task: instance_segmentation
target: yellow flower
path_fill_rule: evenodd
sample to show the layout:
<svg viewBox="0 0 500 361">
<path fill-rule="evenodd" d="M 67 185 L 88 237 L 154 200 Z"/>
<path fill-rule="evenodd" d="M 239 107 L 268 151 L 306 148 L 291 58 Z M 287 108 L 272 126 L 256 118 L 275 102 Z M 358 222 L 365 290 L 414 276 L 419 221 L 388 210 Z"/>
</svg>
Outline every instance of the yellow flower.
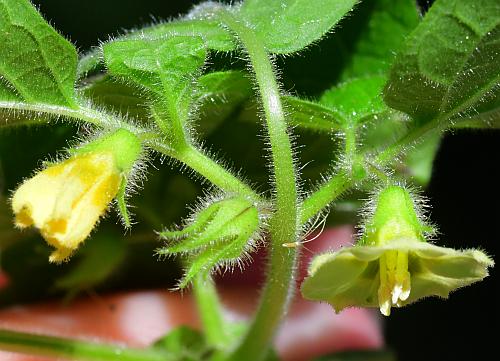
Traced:
<svg viewBox="0 0 500 361">
<path fill-rule="evenodd" d="M 441 247 L 414 239 L 396 239 L 385 245 L 354 246 L 344 248 L 336 252 L 319 255 L 311 263 L 308 276 L 302 285 L 302 294 L 306 299 L 329 302 L 337 312 L 349 307 L 378 307 L 384 316 L 390 315 L 392 307 L 401 307 L 430 296 L 437 296 L 445 298 L 454 290 L 481 280 L 488 275 L 488 268 L 493 266 L 494 262 L 485 254 L 478 250 L 457 250 Z"/>
<path fill-rule="evenodd" d="M 12 199 L 12 207 L 16 217 L 15 224 L 20 228 L 34 226 L 39 229 L 42 235 L 48 243 L 56 249 L 48 259 L 52 262 L 60 262 L 66 260 L 71 254 L 88 236 L 119 190 L 121 177 L 113 153 L 100 151 L 78 154 L 61 163 L 50 166 L 22 184 L 15 192 Z"/>
<path fill-rule="evenodd" d="M 378 307 L 383 315 L 389 316 L 392 307 L 401 307 L 426 297 L 434 295 L 447 298 L 451 291 L 481 280 L 488 275 L 488 268 L 493 266 L 494 262 L 484 253 L 478 250 L 456 250 L 431 244 L 426 241 L 425 233 L 429 228 L 419 216 L 420 211 L 409 192 L 401 186 L 388 186 L 378 194 L 371 216 L 365 225 L 363 235 L 355 246 L 344 248 L 336 252 L 330 252 L 315 257 L 310 266 L 308 276 L 303 283 L 301 288 L 303 296 L 308 299 L 329 302 L 336 311 L 355 306 L 366 307 Z"/>
</svg>

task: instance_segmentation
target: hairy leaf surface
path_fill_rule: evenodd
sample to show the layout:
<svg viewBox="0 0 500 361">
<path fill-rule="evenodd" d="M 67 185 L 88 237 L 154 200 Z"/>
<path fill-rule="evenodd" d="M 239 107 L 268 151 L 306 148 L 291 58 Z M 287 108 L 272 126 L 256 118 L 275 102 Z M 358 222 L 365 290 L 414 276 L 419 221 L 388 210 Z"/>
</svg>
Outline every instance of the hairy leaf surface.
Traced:
<svg viewBox="0 0 500 361">
<path fill-rule="evenodd" d="M 289 113 L 288 117 L 288 121 L 294 126 L 319 132 L 325 132 L 329 133 L 340 129 L 343 122 L 345 122 L 345 118 L 338 112 L 317 102 L 306 100 L 291 96 L 283 96 L 283 101 L 286 106 Z"/>
<path fill-rule="evenodd" d="M 347 122 L 355 124 L 388 110 L 380 96 L 386 80 L 385 76 L 379 76 L 375 75 L 369 77 L 352 79 L 332 88 L 323 94 L 320 100 L 321 104 L 330 108 L 339 114 L 344 121 L 345 126 Z"/>
<path fill-rule="evenodd" d="M 152 92 L 155 105 L 155 110 L 160 118 L 177 119 L 182 122 L 188 120 L 194 92 L 194 81 L 205 61 L 206 51 L 202 38 L 186 36 L 177 36 L 171 38 L 153 41 L 149 40 L 125 40 L 108 43 L 103 46 L 104 55 L 109 71 L 113 75 L 134 83 Z"/>
<path fill-rule="evenodd" d="M 351 46 L 354 47 L 352 52 L 348 55 L 348 59 L 340 77 L 341 81 L 373 74 L 379 74 L 387 72 L 389 69 L 394 57 L 394 51 L 400 47 L 404 41 L 406 36 L 418 25 L 419 21 L 417 8 L 414 0 L 401 0 L 397 1 L 389 0 L 368 0 L 363 2 L 364 9 L 359 9 L 361 13 L 365 12 L 367 21 L 363 24 L 358 24 L 361 28 L 360 33 L 351 45 L 347 43 L 353 40 L 346 37 L 341 33 L 338 39 L 340 49 Z"/>
<path fill-rule="evenodd" d="M 389 106 L 407 113 L 423 123 L 438 117 L 449 119 L 459 114 L 477 111 L 483 102 L 488 102 L 498 97 L 499 82 L 500 78 L 498 71 L 500 48 L 499 33 L 500 15 L 500 2 L 493 0 L 480 0 L 474 1 L 458 0 L 436 1 L 422 22 L 409 37 L 404 47 L 397 57 L 390 75 L 390 80 L 385 90 L 385 100 Z"/>
<path fill-rule="evenodd" d="M 0 0 L 0 108 L 3 102 L 19 102 L 69 106 L 75 106 L 74 85 L 77 60 L 77 54 L 74 46 L 60 35 L 48 24 L 44 20 L 30 2 L 25 0 Z"/>
<path fill-rule="evenodd" d="M 240 13 L 247 22 L 251 24 L 269 52 L 283 54 L 291 53 L 301 50 L 323 36 L 333 27 L 348 13 L 352 10 L 358 0 L 283 0 L 276 1 L 260 0 L 245 0 L 242 5 Z"/>
</svg>

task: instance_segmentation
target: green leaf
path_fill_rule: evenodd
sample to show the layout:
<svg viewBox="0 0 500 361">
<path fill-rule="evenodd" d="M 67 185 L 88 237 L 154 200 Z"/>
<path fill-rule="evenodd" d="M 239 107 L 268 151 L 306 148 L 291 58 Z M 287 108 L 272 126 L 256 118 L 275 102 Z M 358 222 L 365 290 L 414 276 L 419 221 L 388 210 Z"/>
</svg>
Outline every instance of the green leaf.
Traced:
<svg viewBox="0 0 500 361">
<path fill-rule="evenodd" d="M 394 50 L 399 48 L 408 34 L 418 25 L 419 21 L 418 13 L 415 1 L 411 0 L 401 0 L 397 1 L 389 0 L 366 0 L 359 9 L 361 13 L 365 13 L 367 21 L 363 24 L 360 24 L 361 28 L 360 33 L 355 40 L 350 38 L 341 36 L 339 38 L 340 48 L 353 46 L 352 51 L 346 54 L 348 58 L 340 78 L 341 81 L 345 81 L 351 78 L 363 77 L 368 75 L 386 73 L 389 69 L 394 57 Z M 346 44 L 352 40 L 354 40 L 352 44 Z M 343 31 L 341 35 L 346 34 Z"/>
<path fill-rule="evenodd" d="M 103 70 L 102 67 L 102 58 L 100 48 L 94 48 L 94 49 L 85 54 L 79 58 L 77 66 L 76 76 L 77 80 L 81 80 L 86 77 L 99 70 Z"/>
<path fill-rule="evenodd" d="M 288 117 L 287 119 L 291 125 L 318 132 L 323 132 L 330 133 L 340 129 L 345 120 L 342 115 L 335 111 L 318 103 L 291 96 L 284 96 L 283 101 L 288 113 Z"/>
<path fill-rule="evenodd" d="M 92 103 L 111 112 L 119 113 L 130 118 L 143 121 L 149 118 L 147 96 L 145 92 L 132 84 L 120 81 L 108 75 L 106 75 L 95 80 L 91 83 L 86 85 L 80 89 L 81 93 L 92 100 Z"/>
<path fill-rule="evenodd" d="M 110 73 L 115 76 L 123 77 L 161 96 L 167 90 L 175 91 L 180 94 L 191 79 L 185 76 L 197 71 L 204 63 L 206 52 L 202 40 L 196 37 L 184 36 L 158 40 L 124 40 L 107 43 L 103 45 L 104 57 Z"/>
<path fill-rule="evenodd" d="M 200 121 L 197 125 L 200 135 L 206 136 L 213 132 L 220 124 L 234 113 L 253 93 L 251 82 L 245 74 L 239 71 L 230 70 L 209 73 L 199 77 L 197 90 L 194 94 L 193 103 L 199 104 Z M 106 108 L 111 111 L 119 113 L 143 122 L 150 118 L 147 94 L 136 86 L 106 75 L 96 80 L 82 88 L 83 94 L 92 99 L 92 103 Z"/>
<path fill-rule="evenodd" d="M 131 33 L 128 37 L 132 39 L 144 39 L 144 37 L 151 40 L 159 40 L 167 37 L 182 36 L 188 36 L 197 37 L 202 39 L 206 48 L 218 51 L 230 51 L 235 49 L 235 44 L 234 39 L 230 32 L 221 27 L 217 21 L 202 18 L 202 13 L 198 19 L 195 13 L 199 10 L 196 7 L 186 18 L 170 22 L 163 23 L 142 29 L 142 30 Z M 204 7 L 200 5 L 200 10 Z"/>
<path fill-rule="evenodd" d="M 249 23 L 263 42 L 270 53 L 287 54 L 301 50 L 322 37 L 342 19 L 345 15 L 351 11 L 358 0 L 282 0 L 278 1 L 258 0 L 245 0 L 242 5 L 239 14 L 245 21 Z"/>
<path fill-rule="evenodd" d="M 308 48 L 300 57 L 289 57 L 284 59 L 283 81 L 286 88 L 293 88 L 300 94 L 318 95 L 335 85 L 353 78 L 361 78 L 371 75 L 386 74 L 392 63 L 395 52 L 399 49 L 405 38 L 415 27 L 420 22 L 415 0 L 365 0 L 360 2 L 352 13 L 342 21 L 340 26 L 317 46 Z"/>
<path fill-rule="evenodd" d="M 412 149 L 403 156 L 403 162 L 406 167 L 404 170 L 398 169 L 398 170 L 421 186 L 427 186 L 431 179 L 434 159 L 439 147 L 441 140 L 440 134 L 435 134 L 428 137 L 420 143 L 413 149 Z"/>
<path fill-rule="evenodd" d="M 201 102 L 200 114 L 202 114 L 202 120 L 200 126 L 204 134 L 210 133 L 221 121 L 229 116 L 233 111 L 253 94 L 252 83 L 246 74 L 240 71 L 224 71 L 211 73 L 204 75 L 199 78 L 200 88 L 198 94 L 198 101 Z M 339 115 L 330 109 L 315 102 L 302 99 L 292 96 L 283 96 L 282 100 L 287 110 L 288 115 L 287 119 L 291 125 L 310 130 L 329 133 L 339 129 Z"/>
<path fill-rule="evenodd" d="M 497 90 L 488 95 L 486 100 L 475 107 L 474 111 L 468 112 L 468 119 L 461 119 L 453 124 L 454 127 L 461 128 L 465 127 L 468 128 L 493 128 L 500 129 L 500 92 Z"/>
<path fill-rule="evenodd" d="M 249 95 L 253 94 L 251 81 L 245 74 L 240 71 L 234 70 L 222 71 L 205 74 L 199 78 L 201 88 L 199 94 L 199 99 L 203 100 L 207 99 L 213 102 L 220 100 L 228 100 L 227 97 L 234 97 L 240 100 L 240 101 L 246 99 Z"/>
<path fill-rule="evenodd" d="M 465 112 L 468 118 L 471 114 L 475 117 L 482 113 L 500 112 L 500 75 L 498 69 L 500 62 L 500 26 L 498 25 L 484 37 L 480 42 L 473 53 L 468 59 L 463 71 L 459 75 L 443 100 L 444 100 L 441 112 Z"/>
<path fill-rule="evenodd" d="M 154 103 L 155 115 L 164 126 L 181 128 L 181 124 L 190 119 L 192 102 L 195 90 L 194 81 L 205 61 L 206 51 L 202 38 L 188 36 L 178 36 L 160 40 L 124 40 L 104 44 L 103 49 L 105 60 L 110 74 L 117 76 L 134 83 L 148 90 L 152 93 L 151 99 Z M 166 118 L 171 123 L 165 123 Z M 179 134 L 174 134 L 175 138 Z"/>
<path fill-rule="evenodd" d="M 222 71 L 210 73 L 203 75 L 199 78 L 199 87 L 195 102 L 200 104 L 199 112 L 201 116 L 201 122 L 198 124 L 203 135 L 208 135 L 216 129 L 223 121 L 231 116 L 253 93 L 252 84 L 249 78 L 243 72 L 231 70 L 233 71 Z"/>
<path fill-rule="evenodd" d="M 472 112 L 485 101 L 495 98 L 499 88 L 498 64 L 500 55 L 499 27 L 500 21 L 500 3 L 496 0 L 451 0 L 449 1 L 436 1 L 421 23 L 407 40 L 405 45 L 398 55 L 391 70 L 390 79 L 385 91 L 385 100 L 389 106 L 409 114 L 420 122 L 424 123 L 436 118 L 448 120 L 460 113 Z"/>
<path fill-rule="evenodd" d="M 66 290 L 71 298 L 81 291 L 91 289 L 101 284 L 112 276 L 125 259 L 126 251 L 126 244 L 121 238 L 111 234 L 99 233 L 87 241 L 85 246 L 81 252 L 81 256 L 76 264 L 65 274 L 56 280 L 54 286 L 58 289 Z"/>
<path fill-rule="evenodd" d="M 384 148 L 393 143 L 405 135 L 408 130 L 409 117 L 404 113 L 388 108 L 387 112 L 368 123 L 367 127 L 362 131 L 362 148 L 370 152 L 375 152 L 383 150 Z"/>
<path fill-rule="evenodd" d="M 207 129 L 212 130 L 222 120 L 228 117 L 233 111 L 253 94 L 252 84 L 248 76 L 244 73 L 240 71 L 224 71 L 211 73 L 204 75 L 199 78 L 200 88 L 198 92 L 198 100 L 201 104 L 200 114 L 202 114 L 202 121 L 200 125 L 205 134 Z M 287 119 L 291 125 L 310 130 L 324 133 L 328 133 L 340 129 L 340 115 L 328 108 L 316 102 L 303 99 L 289 95 L 284 95 L 282 100 L 287 110 L 288 115 Z M 257 117 L 253 117 L 252 122 L 257 121 Z"/>
<path fill-rule="evenodd" d="M 344 120 L 342 125 L 355 124 L 360 123 L 367 120 L 368 117 L 372 117 L 384 112 L 388 109 L 380 97 L 386 78 L 383 76 L 373 75 L 368 77 L 349 80 L 325 92 L 320 99 L 321 104 L 330 108 L 336 112 Z"/>
<path fill-rule="evenodd" d="M 6 102 L 14 102 L 37 103 L 75 107 L 74 85 L 76 73 L 77 59 L 77 54 L 74 46 L 60 35 L 48 24 L 44 20 L 28 0 L 0 0 L 0 107 Z"/>
<path fill-rule="evenodd" d="M 218 22 L 213 20 L 203 18 L 203 14 L 197 14 L 202 11 L 204 5 L 194 8 L 194 10 L 184 18 L 180 18 L 173 21 L 164 22 L 140 29 L 131 31 L 109 42 L 113 42 L 127 40 L 137 40 L 156 41 L 167 38 L 178 36 L 184 37 L 188 36 L 197 37 L 202 39 L 206 48 L 216 51 L 231 51 L 235 49 L 236 45 L 232 34 L 227 30 L 220 26 Z M 78 65 L 78 78 L 80 79 L 99 69 L 101 65 L 100 49 L 96 49 L 91 51 L 81 58 Z"/>
</svg>

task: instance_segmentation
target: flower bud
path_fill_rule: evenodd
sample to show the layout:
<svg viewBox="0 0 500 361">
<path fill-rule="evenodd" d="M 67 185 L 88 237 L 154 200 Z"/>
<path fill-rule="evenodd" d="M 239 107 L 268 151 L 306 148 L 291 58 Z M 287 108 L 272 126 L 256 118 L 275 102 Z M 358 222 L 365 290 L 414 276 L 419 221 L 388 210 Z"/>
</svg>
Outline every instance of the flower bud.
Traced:
<svg viewBox="0 0 500 361">
<path fill-rule="evenodd" d="M 405 188 L 398 186 L 388 186 L 380 192 L 374 200 L 373 208 L 360 239 L 356 245 L 336 252 L 323 254 L 315 258 L 309 267 L 309 274 L 302 286 L 303 297 L 314 300 L 326 300 L 338 311 L 350 306 L 379 307 L 382 314 L 389 316 L 392 306 L 400 307 L 425 297 L 435 295 L 446 298 L 451 291 L 483 279 L 488 275 L 487 269 L 495 263 L 480 250 L 468 250 L 460 251 L 433 245 L 426 242 L 425 233 L 430 229 L 420 217 L 417 203 Z"/>
<path fill-rule="evenodd" d="M 21 184 L 14 193 L 12 199 L 12 206 L 15 216 L 15 224 L 20 228 L 34 226 L 39 229 L 47 243 L 55 248 L 49 259 L 50 263 L 65 261 L 88 236 L 119 190 L 122 178 L 131 168 L 141 153 L 141 145 L 139 139 L 133 134 L 128 131 L 120 129 L 72 151 L 69 159 L 49 166 Z"/>
<path fill-rule="evenodd" d="M 185 276 L 178 287 L 184 288 L 192 279 L 198 273 L 208 272 L 217 267 L 240 265 L 249 257 L 248 253 L 252 251 L 259 236 L 261 222 L 258 209 L 251 201 L 243 197 L 235 196 L 214 201 L 192 217 L 192 221 L 187 224 L 183 230 L 177 231 L 165 231 L 160 234 L 164 239 L 178 241 L 159 250 L 157 254 L 166 255 L 181 254 L 187 256 L 188 267 Z"/>
</svg>

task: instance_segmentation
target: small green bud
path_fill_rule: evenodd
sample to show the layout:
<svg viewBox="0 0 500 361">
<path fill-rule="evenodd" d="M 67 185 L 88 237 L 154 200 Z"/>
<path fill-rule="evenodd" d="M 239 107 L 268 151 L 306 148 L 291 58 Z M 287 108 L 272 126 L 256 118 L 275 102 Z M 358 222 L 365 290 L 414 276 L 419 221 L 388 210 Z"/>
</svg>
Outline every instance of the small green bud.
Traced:
<svg viewBox="0 0 500 361">
<path fill-rule="evenodd" d="M 179 254 L 187 256 L 188 268 L 184 277 L 178 287 L 185 288 L 197 273 L 209 272 L 222 266 L 242 265 L 245 260 L 249 258 L 248 253 L 253 250 L 260 233 L 261 221 L 257 207 L 249 200 L 243 197 L 235 196 L 214 201 L 193 216 L 181 231 L 161 231 L 160 236 L 165 239 L 177 242 L 160 249 L 156 252 L 161 255 L 170 255 Z"/>
<path fill-rule="evenodd" d="M 416 201 L 405 188 L 398 186 L 388 186 L 380 192 L 374 200 L 374 207 L 358 243 L 354 246 L 318 256 L 311 263 L 308 276 L 302 285 L 302 294 L 307 299 L 328 301 L 337 312 L 351 306 L 372 307 L 379 307 L 382 314 L 388 316 L 393 306 L 400 307 L 428 296 L 436 295 L 446 298 L 451 291 L 484 279 L 488 274 L 487 267 L 492 267 L 495 262 L 480 250 L 455 250 L 429 244 L 425 238 L 425 233 L 430 229 L 420 217 Z"/>
<path fill-rule="evenodd" d="M 407 238 L 425 241 L 424 233 L 429 227 L 418 217 L 414 201 L 409 192 L 405 189 L 399 186 L 388 186 L 380 192 L 375 200 L 376 205 L 373 211 L 373 215 L 369 218 L 364 227 L 363 235 L 358 243 L 364 245 L 383 245 L 388 243 L 395 239 Z"/>
</svg>

